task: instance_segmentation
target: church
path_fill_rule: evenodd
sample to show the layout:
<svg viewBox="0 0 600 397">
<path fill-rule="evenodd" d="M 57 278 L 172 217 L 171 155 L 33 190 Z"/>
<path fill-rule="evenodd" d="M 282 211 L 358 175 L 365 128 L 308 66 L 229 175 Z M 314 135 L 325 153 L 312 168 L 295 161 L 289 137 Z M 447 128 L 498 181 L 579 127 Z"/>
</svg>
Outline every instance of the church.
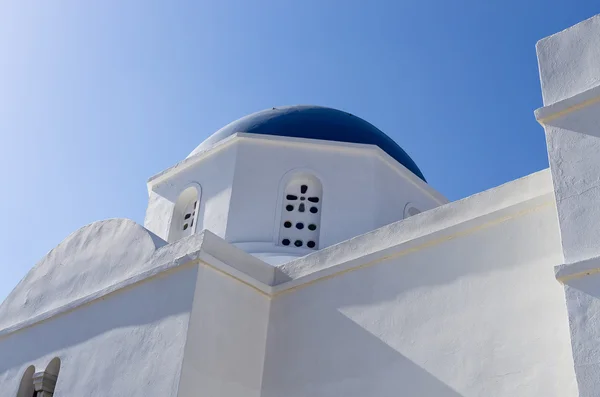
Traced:
<svg viewBox="0 0 600 397">
<path fill-rule="evenodd" d="M 143 226 L 125 218 L 97 221 L 75 231 L 40 260 L 0 305 L 0 397 L 140 397 L 461 397 L 600 396 L 600 15 L 537 42 L 543 105 L 533 114 L 545 132 L 550 168 L 452 203 L 430 185 L 416 163 L 394 140 L 367 121 L 343 111 L 317 106 L 275 107 L 249 115 L 220 128 L 179 163 L 148 179 L 148 204 Z"/>
</svg>

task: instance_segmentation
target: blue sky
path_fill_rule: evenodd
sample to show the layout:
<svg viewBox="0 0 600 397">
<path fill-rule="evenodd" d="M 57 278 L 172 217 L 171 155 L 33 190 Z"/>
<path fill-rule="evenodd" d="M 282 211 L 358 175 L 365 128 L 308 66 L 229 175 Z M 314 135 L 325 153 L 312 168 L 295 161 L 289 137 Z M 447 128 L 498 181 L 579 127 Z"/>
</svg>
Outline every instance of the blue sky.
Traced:
<svg viewBox="0 0 600 397">
<path fill-rule="evenodd" d="M 0 201 L 1 220 L 0 237 L 0 300 L 4 297 L 41 257 L 77 228 L 98 219 L 127 216 L 142 224 L 147 200 L 146 179 L 181 160 L 203 139 L 223 125 L 250 112 L 285 104 L 315 104 L 344 109 L 369 121 L 394 138 L 415 160 L 431 184 L 453 201 L 548 167 L 543 132 L 532 113 L 541 103 L 535 48 L 536 41 L 600 12 L 597 2 L 565 0 L 512 0 L 496 1 L 466 0 L 356 1 L 312 0 L 294 1 L 85 1 L 73 0 L 36 2 L 25 0 L 0 2 L 0 167 L 4 170 Z"/>
</svg>

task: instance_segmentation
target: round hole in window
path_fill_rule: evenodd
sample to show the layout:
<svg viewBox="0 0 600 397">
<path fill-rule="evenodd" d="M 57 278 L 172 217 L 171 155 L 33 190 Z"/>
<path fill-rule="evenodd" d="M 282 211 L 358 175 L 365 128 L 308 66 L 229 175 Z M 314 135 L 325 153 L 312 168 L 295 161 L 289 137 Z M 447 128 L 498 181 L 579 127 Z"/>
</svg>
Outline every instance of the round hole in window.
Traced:
<svg viewBox="0 0 600 397">
<path fill-rule="evenodd" d="M 284 223 L 284 227 L 286 228 L 290 228 L 292 225 L 293 224 L 289 221 L 285 221 Z"/>
<path fill-rule="evenodd" d="M 304 194 L 307 192 L 308 186 L 306 185 L 301 185 L 301 193 Z"/>
<path fill-rule="evenodd" d="M 183 230 L 186 230 L 188 228 L 188 224 L 187 223 L 183 225 Z"/>
<path fill-rule="evenodd" d="M 318 211 L 317 207 L 311 207 L 310 210 L 310 212 L 314 214 L 318 212 Z"/>
<path fill-rule="evenodd" d="M 287 205 L 286 208 L 287 211 L 292 211 L 294 210 L 294 206 L 292 205 Z"/>
<path fill-rule="evenodd" d="M 316 245 L 314 241 L 309 241 L 308 243 L 307 241 L 307 246 L 310 248 L 314 248 Z"/>
<path fill-rule="evenodd" d="M 317 228 L 318 227 L 314 224 L 310 224 L 309 226 L 308 224 L 308 229 L 312 231 L 316 230 Z"/>
<path fill-rule="evenodd" d="M 288 239 L 283 239 L 282 242 L 283 245 L 288 246 L 290 244 L 290 240 Z"/>
<path fill-rule="evenodd" d="M 302 230 L 304 228 L 304 224 L 302 222 L 298 222 L 296 225 L 296 228 L 300 230 Z"/>
<path fill-rule="evenodd" d="M 300 247 L 304 244 L 303 243 L 301 240 L 296 240 L 294 243 L 294 244 L 296 247 Z"/>
<path fill-rule="evenodd" d="M 300 200 L 303 201 L 307 199 L 305 197 L 301 197 Z"/>
</svg>

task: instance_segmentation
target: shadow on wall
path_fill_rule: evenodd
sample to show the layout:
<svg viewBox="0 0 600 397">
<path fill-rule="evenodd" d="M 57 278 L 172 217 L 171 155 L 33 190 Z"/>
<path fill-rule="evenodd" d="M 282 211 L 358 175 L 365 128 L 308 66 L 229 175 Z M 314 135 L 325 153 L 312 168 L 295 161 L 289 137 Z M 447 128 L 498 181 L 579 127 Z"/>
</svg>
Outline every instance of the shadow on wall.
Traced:
<svg viewBox="0 0 600 397">
<path fill-rule="evenodd" d="M 598 319 L 600 311 L 600 274 L 596 273 L 582 277 L 568 280 L 564 284 L 571 336 L 571 341 L 578 386 L 582 396 L 596 396 L 600 386 L 598 375 L 600 368 L 600 363 L 598 359 L 598 342 L 600 334 Z"/>
<path fill-rule="evenodd" d="M 572 133 L 584 134 L 598 139 L 598 130 L 597 126 L 598 114 L 600 110 L 600 104 L 597 103 L 569 113 L 561 117 L 544 122 L 549 127 L 554 127 L 563 129 Z"/>
<path fill-rule="evenodd" d="M 95 362 L 106 367 L 106 362 L 93 359 L 94 355 L 107 357 L 113 354 L 124 354 L 119 346 L 127 341 L 118 338 L 128 338 L 134 346 L 154 338 L 152 329 L 144 326 L 155 326 L 167 318 L 190 311 L 194 290 L 196 268 L 190 268 L 158 277 L 152 280 L 106 296 L 83 307 L 48 320 L 0 339 L 0 374 L 12 368 L 28 364 L 49 355 L 64 357 L 61 372 L 71 364 L 75 365 L 82 364 L 75 356 L 81 360 L 87 356 L 85 372 L 93 372 Z M 76 346 L 89 342 L 89 348 Z M 95 368 L 105 370 L 110 373 L 110 368 Z M 66 354 L 60 353 L 75 348 Z M 49 370 L 53 370 L 54 366 L 49 366 Z"/>
<path fill-rule="evenodd" d="M 284 395 L 290 397 L 332 397 L 336 396 L 359 397 L 369 396 L 378 397 L 397 397 L 405 394 L 409 396 L 464 397 L 447 385 L 364 329 L 327 304 L 318 309 L 322 323 L 313 329 L 298 324 L 303 319 L 288 321 L 276 329 L 270 329 L 263 383 L 263 397 L 279 397 Z M 306 334 L 300 342 L 287 339 L 294 332 L 288 332 L 290 328 L 300 326 Z M 274 352 L 271 346 L 283 346 L 296 343 L 299 348 L 285 349 L 281 348 Z M 290 362 L 302 363 L 299 365 L 286 365 Z"/>
<path fill-rule="evenodd" d="M 263 382 L 263 397 L 304 397 L 363 396 L 386 397 L 411 396 L 462 397 L 464 396 L 401 353 L 400 348 L 424 350 L 439 348 L 446 340 L 433 341 L 428 337 L 445 332 L 438 323 L 430 320 L 429 313 L 419 313 L 419 308 L 437 307 L 437 311 L 450 311 L 444 315 L 460 317 L 460 306 L 446 306 L 444 302 L 410 301 L 405 294 L 409 291 L 429 286 L 450 284 L 470 274 L 487 273 L 518 266 L 533 261 L 553 261 L 540 249 L 525 249 L 532 241 L 510 233 L 521 224 L 502 228 L 503 237 L 498 239 L 494 227 L 463 238 L 463 244 L 444 243 L 420 252 L 417 256 L 411 255 L 322 281 L 274 299 L 272 304 Z M 466 377 L 474 373 L 483 374 L 486 363 L 475 362 L 465 363 L 466 353 L 462 353 L 458 344 L 458 351 L 447 352 L 449 357 L 443 365 L 444 370 Z M 541 220 L 528 222 L 528 229 L 549 227 L 547 217 L 541 216 Z M 465 250 L 465 247 L 481 246 L 486 244 L 487 250 Z M 456 337 L 468 344 L 469 336 L 454 334 L 450 337 Z M 472 304 L 482 311 L 488 311 L 482 301 Z M 389 341 L 399 348 L 395 349 L 382 340 L 382 334 Z M 502 312 L 490 321 L 504 321 Z M 348 308 L 354 311 L 351 318 L 342 312 Z M 523 230 L 526 235 L 536 236 L 533 230 Z M 553 278 L 550 265 L 548 271 L 550 283 Z"/>
</svg>

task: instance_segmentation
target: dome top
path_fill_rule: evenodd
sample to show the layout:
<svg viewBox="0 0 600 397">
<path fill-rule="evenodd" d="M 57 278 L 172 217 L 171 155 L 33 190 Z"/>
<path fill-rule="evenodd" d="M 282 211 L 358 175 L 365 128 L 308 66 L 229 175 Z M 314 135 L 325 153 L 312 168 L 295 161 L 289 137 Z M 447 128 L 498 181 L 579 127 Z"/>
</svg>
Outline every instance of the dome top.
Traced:
<svg viewBox="0 0 600 397">
<path fill-rule="evenodd" d="M 422 180 L 426 181 L 419 168 L 406 152 L 392 139 L 376 127 L 364 120 L 351 114 L 331 108 L 315 106 L 288 106 L 264 110 L 243 117 L 225 126 L 209 137 L 192 152 L 190 156 L 210 148 L 218 142 L 238 132 L 323 140 L 352 143 L 376 145 Z"/>
</svg>

